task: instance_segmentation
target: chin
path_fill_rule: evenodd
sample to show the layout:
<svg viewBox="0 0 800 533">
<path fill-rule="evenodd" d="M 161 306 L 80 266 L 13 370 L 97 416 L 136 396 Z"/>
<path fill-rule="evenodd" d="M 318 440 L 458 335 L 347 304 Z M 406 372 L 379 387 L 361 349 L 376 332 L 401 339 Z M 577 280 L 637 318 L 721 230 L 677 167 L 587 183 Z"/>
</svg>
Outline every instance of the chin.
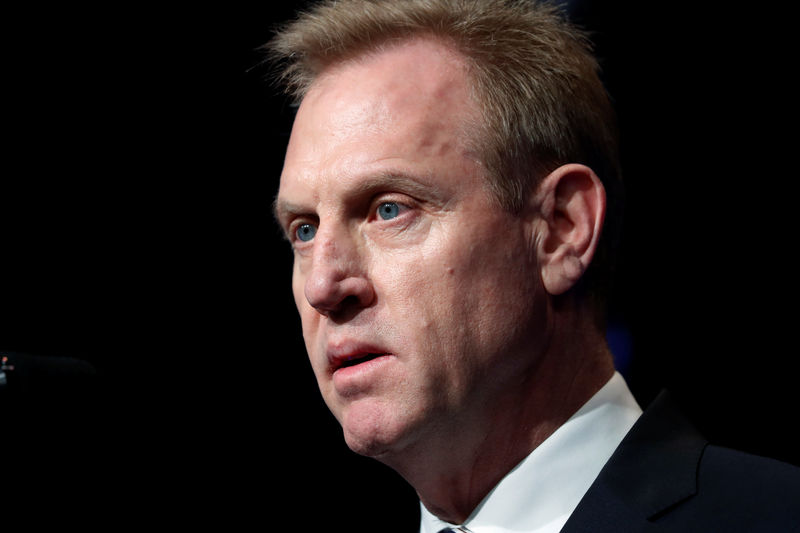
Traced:
<svg viewBox="0 0 800 533">
<path fill-rule="evenodd" d="M 357 454 L 368 457 L 377 459 L 390 453 L 391 447 L 388 443 L 381 439 L 370 437 L 372 436 L 357 435 L 344 431 L 345 441 L 350 450 Z"/>
<path fill-rule="evenodd" d="M 398 452 L 410 433 L 408 425 L 397 415 L 403 411 L 397 408 L 378 404 L 368 400 L 362 400 L 350 405 L 340 420 L 343 430 L 345 441 L 349 448 L 354 452 L 361 455 L 378 459 Z"/>
</svg>

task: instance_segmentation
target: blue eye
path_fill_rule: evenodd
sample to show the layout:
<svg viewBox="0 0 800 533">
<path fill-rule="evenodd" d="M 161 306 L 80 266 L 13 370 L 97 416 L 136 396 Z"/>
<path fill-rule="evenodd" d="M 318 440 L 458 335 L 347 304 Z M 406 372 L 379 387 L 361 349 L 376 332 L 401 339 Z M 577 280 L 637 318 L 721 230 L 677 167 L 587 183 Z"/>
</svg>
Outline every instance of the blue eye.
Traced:
<svg viewBox="0 0 800 533">
<path fill-rule="evenodd" d="M 397 203 L 391 202 L 386 202 L 381 204 L 378 208 L 378 213 L 382 219 L 387 220 L 393 219 L 399 215 L 399 207 Z"/>
<path fill-rule="evenodd" d="M 306 223 L 299 226 L 296 230 L 296 236 L 300 241 L 307 242 L 313 239 L 316 233 L 317 228 L 311 224 Z"/>
</svg>

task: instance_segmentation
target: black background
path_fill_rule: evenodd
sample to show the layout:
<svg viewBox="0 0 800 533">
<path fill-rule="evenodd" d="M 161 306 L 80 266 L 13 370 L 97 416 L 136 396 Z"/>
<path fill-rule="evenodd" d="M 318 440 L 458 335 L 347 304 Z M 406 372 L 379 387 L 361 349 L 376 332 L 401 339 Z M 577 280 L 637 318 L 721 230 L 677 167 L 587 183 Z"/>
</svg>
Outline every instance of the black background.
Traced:
<svg viewBox="0 0 800 533">
<path fill-rule="evenodd" d="M 272 220 L 271 207 L 291 123 L 291 109 L 269 82 L 257 48 L 298 5 L 286 2 L 279 8 L 266 4 L 218 7 L 135 5 L 12 8 L 3 17 L 4 107 L 0 212 L 0 349 L 21 354 L 87 360 L 98 373 L 91 386 L 68 386 L 1 398 L 3 462 L 19 476 L 5 478 L 1 491 L 31 505 L 29 518 L 98 524 L 163 521 L 176 524 L 267 524 L 283 513 L 305 528 L 326 526 L 354 531 L 353 512 L 385 517 L 400 530 L 413 530 L 417 517 L 415 494 L 389 469 L 347 451 L 337 425 L 320 400 L 304 351 L 290 291 L 291 255 Z M 574 18 L 593 31 L 605 78 L 619 114 L 627 195 L 626 224 L 612 316 L 630 335 L 632 358 L 624 372 L 639 402 L 646 405 L 662 387 L 670 387 L 693 420 L 716 442 L 800 464 L 800 442 L 794 430 L 795 291 L 793 177 L 793 110 L 787 92 L 790 52 L 775 25 L 786 15 L 778 11 L 740 12 L 733 8 L 685 8 L 662 3 L 611 1 L 573 4 Z"/>
</svg>

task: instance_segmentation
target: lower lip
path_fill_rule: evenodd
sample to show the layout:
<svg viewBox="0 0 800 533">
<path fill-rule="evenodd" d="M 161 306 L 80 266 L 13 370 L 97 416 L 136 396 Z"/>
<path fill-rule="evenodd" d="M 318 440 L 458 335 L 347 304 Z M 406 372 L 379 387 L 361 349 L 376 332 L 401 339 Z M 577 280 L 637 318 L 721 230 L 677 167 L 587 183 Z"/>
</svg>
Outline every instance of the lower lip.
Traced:
<svg viewBox="0 0 800 533">
<path fill-rule="evenodd" d="M 355 392 L 356 389 L 361 390 L 373 380 L 377 377 L 376 375 L 385 365 L 389 363 L 394 356 L 391 354 L 384 354 L 355 365 L 345 367 L 341 367 L 334 371 L 333 376 L 333 382 L 336 389 L 341 393 Z"/>
</svg>

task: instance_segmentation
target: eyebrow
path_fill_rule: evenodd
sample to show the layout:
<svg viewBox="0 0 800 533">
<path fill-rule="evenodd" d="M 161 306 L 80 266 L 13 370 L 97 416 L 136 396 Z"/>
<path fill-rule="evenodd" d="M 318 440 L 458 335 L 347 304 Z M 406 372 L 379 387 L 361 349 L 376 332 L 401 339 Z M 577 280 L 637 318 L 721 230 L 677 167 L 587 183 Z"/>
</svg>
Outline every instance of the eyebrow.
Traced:
<svg viewBox="0 0 800 533">
<path fill-rule="evenodd" d="M 279 223 L 281 222 L 281 217 L 290 214 L 298 213 L 303 211 L 300 207 L 296 205 L 279 198 L 277 193 L 272 203 L 272 211 L 274 219 Z"/>
<path fill-rule="evenodd" d="M 298 205 L 288 202 L 283 199 L 279 199 L 277 192 L 272 204 L 272 211 L 274 220 L 278 225 L 284 237 L 288 239 L 287 229 L 284 225 L 282 221 L 285 217 L 295 214 L 303 214 L 306 210 Z"/>
<path fill-rule="evenodd" d="M 430 179 L 403 171 L 387 170 L 369 176 L 358 183 L 349 193 L 355 195 L 371 195 L 385 190 L 404 193 L 421 200 L 425 200 L 437 203 L 442 201 L 442 192 L 432 184 Z"/>
</svg>

